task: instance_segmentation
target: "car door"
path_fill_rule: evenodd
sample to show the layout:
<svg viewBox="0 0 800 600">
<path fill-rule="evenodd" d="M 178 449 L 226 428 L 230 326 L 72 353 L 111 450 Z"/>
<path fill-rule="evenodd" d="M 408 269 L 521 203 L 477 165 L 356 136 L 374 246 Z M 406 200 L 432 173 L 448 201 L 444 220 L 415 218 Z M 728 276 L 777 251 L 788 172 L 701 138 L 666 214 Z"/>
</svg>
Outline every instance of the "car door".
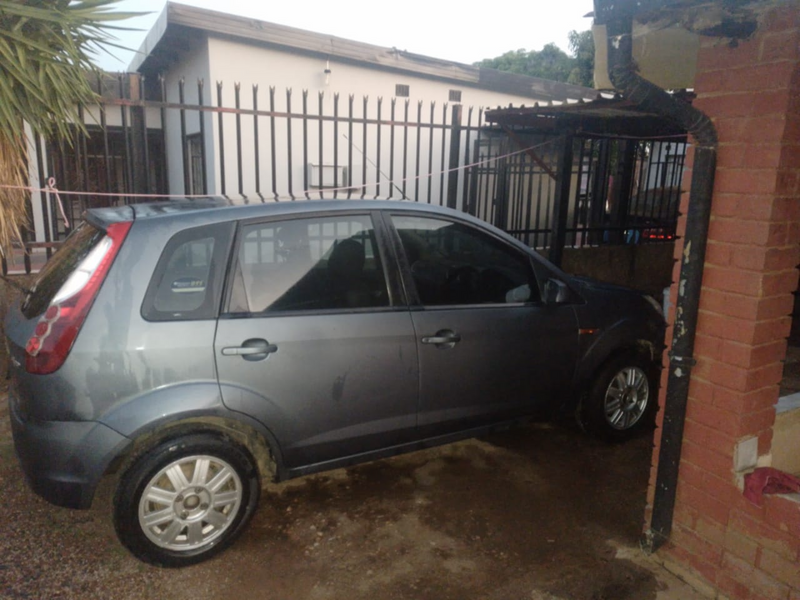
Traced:
<svg viewBox="0 0 800 600">
<path fill-rule="evenodd" d="M 575 312 L 570 305 L 547 305 L 541 302 L 529 254 L 474 224 L 429 215 L 393 213 L 391 220 L 406 263 L 406 286 L 411 290 L 412 318 L 417 337 L 420 369 L 420 436 L 430 437 L 484 425 L 547 408 L 570 389 L 578 353 L 578 330 Z"/>
<path fill-rule="evenodd" d="M 388 283 L 386 253 L 370 214 L 327 214 L 245 223 L 239 227 L 226 307 L 218 322 L 215 351 L 224 404 L 231 409 L 253 415 L 271 431 L 281 448 L 284 464 L 289 468 L 298 468 L 405 443 L 414 439 L 418 390 L 416 343 L 410 316 L 398 285 Z"/>
</svg>

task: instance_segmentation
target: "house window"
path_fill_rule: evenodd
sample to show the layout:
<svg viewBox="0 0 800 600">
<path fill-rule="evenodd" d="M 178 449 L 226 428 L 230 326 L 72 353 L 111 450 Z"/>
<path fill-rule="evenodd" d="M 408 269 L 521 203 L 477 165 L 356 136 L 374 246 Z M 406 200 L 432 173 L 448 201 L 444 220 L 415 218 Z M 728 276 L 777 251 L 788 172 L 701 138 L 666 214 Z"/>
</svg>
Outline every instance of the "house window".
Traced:
<svg viewBox="0 0 800 600">
<path fill-rule="evenodd" d="M 186 193 L 191 195 L 208 193 L 205 187 L 204 161 L 201 135 L 199 133 L 187 136 L 186 140 L 187 148 L 187 154 L 189 165 L 189 189 Z"/>
<path fill-rule="evenodd" d="M 449 101 L 451 102 L 455 102 L 460 103 L 461 101 L 461 90 L 451 90 L 453 89 L 449 90 Z"/>
<path fill-rule="evenodd" d="M 396 84 L 396 88 L 395 95 L 397 97 L 410 97 L 410 86 L 405 84 Z"/>
<path fill-rule="evenodd" d="M 334 189 L 344 187 L 348 187 L 351 185 L 349 169 L 345 166 L 339 165 L 320 165 L 309 163 L 307 166 L 308 179 L 310 187 L 324 189 Z"/>
</svg>

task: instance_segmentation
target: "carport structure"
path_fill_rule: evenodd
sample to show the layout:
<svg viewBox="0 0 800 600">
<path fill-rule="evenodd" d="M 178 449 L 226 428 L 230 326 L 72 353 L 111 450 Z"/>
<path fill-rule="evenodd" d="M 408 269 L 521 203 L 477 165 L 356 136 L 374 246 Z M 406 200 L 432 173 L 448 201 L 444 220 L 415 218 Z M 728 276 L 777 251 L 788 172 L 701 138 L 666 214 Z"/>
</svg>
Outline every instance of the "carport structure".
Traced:
<svg viewBox="0 0 800 600">
<path fill-rule="evenodd" d="M 678 226 L 673 279 L 659 414 L 646 512 L 644 543 L 660 559 L 713 598 L 800 600 L 800 494 L 766 495 L 751 503 L 742 492 L 754 469 L 771 466 L 798 476 L 799 464 L 773 458 L 800 455 L 798 436 L 777 436 L 776 407 L 787 348 L 800 249 L 800 2 L 771 0 L 739 2 L 683 0 L 663 1 L 595 1 L 596 38 L 607 55 L 611 83 L 629 100 L 646 107 L 663 109 L 666 116 L 687 124 L 692 145 L 688 156 Z M 699 36 L 689 72 L 696 97 L 693 112 L 665 102 L 665 94 L 636 75 L 629 48 L 638 31 L 688 30 Z M 665 48 L 653 43 L 638 64 L 643 74 Z"/>
<path fill-rule="evenodd" d="M 670 242 L 674 237 L 686 143 L 686 129 L 619 96 L 605 97 L 599 95 L 594 101 L 501 108 L 486 111 L 486 120 L 510 140 L 512 149 L 524 148 L 529 159 L 555 180 L 548 255 L 551 262 L 561 266 L 565 247 L 597 246 L 604 244 L 638 244 L 642 242 Z M 521 201 L 500 184 L 493 223 L 534 247 L 541 229 L 528 229 L 531 219 L 514 219 L 512 213 L 522 214 Z M 549 138 L 556 147 L 550 170 L 535 141 Z M 682 91 L 672 95 L 680 101 L 689 102 L 693 95 Z M 487 220 L 478 206 L 467 206 L 468 211 Z M 540 205 L 545 200 L 540 193 L 538 199 Z M 569 177 L 555 176 L 567 172 Z M 535 188 L 535 181 L 527 185 Z"/>
</svg>

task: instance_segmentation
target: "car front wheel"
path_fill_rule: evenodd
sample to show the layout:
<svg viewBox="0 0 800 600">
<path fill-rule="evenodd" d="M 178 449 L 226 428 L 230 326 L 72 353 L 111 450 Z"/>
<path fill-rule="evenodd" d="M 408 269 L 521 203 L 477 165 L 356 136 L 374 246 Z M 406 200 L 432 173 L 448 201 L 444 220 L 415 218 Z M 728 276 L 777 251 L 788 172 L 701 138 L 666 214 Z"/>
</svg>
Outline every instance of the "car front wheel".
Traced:
<svg viewBox="0 0 800 600">
<path fill-rule="evenodd" d="M 114 499 L 114 523 L 119 540 L 137 557 L 152 564 L 167 567 L 180 567 L 203 561 L 223 550 L 240 534 L 253 514 L 259 498 L 260 486 L 257 470 L 252 459 L 245 450 L 224 439 L 207 434 L 192 434 L 163 443 L 138 458 L 121 477 Z"/>
<path fill-rule="evenodd" d="M 631 438 L 647 427 L 652 425 L 657 405 L 657 392 L 655 370 L 652 364 L 640 355 L 633 353 L 625 353 L 612 358 L 600 369 L 582 403 L 579 412 L 579 419 L 583 427 L 591 433 L 612 441 L 623 441 Z"/>
</svg>

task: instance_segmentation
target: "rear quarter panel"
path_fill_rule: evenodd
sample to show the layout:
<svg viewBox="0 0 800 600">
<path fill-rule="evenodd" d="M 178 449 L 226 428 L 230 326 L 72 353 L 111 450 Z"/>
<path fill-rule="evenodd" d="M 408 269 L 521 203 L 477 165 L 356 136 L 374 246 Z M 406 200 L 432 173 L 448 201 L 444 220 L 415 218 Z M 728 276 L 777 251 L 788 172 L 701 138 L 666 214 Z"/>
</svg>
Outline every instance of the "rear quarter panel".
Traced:
<svg viewBox="0 0 800 600">
<path fill-rule="evenodd" d="M 28 386 L 24 393 L 28 397 L 31 416 L 43 420 L 69 420 L 76 421 L 99 420 L 116 407 L 153 389 L 191 381 L 216 382 L 213 348 L 216 320 L 163 322 L 149 322 L 142 317 L 141 308 L 145 292 L 161 252 L 168 239 L 180 229 L 206 223 L 194 215 L 184 213 L 180 222 L 175 219 L 150 219 L 134 223 L 107 276 L 73 346 L 64 364 L 54 374 L 21 377 L 21 385 Z"/>
</svg>

